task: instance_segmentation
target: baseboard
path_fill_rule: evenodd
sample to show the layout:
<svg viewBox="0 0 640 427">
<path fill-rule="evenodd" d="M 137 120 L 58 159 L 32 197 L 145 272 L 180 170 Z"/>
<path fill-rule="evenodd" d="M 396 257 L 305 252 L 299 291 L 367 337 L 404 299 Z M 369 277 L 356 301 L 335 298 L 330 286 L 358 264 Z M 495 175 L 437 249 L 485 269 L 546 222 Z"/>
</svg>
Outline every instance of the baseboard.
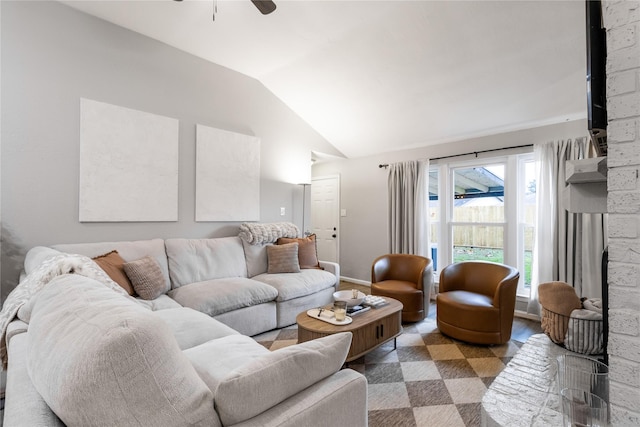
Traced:
<svg viewBox="0 0 640 427">
<path fill-rule="evenodd" d="M 347 277 L 341 275 L 340 280 L 343 281 L 356 284 L 365 286 L 370 287 L 371 283 L 368 281 L 361 280 Z"/>
<path fill-rule="evenodd" d="M 517 317 L 526 319 L 534 321 L 541 321 L 540 317 L 537 315 L 518 310 L 515 310 L 514 315 Z"/>
</svg>

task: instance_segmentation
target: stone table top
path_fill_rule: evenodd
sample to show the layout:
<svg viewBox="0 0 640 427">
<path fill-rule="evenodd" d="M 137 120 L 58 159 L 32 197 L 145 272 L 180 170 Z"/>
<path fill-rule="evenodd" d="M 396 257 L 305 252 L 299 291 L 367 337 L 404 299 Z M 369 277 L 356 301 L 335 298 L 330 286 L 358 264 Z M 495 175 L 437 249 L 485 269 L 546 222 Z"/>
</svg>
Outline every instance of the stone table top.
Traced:
<svg viewBox="0 0 640 427">
<path fill-rule="evenodd" d="M 537 334 L 530 337 L 505 368 L 492 383 L 482 399 L 482 425 L 487 427 L 502 426 L 532 426 L 537 427 L 562 426 L 562 414 L 559 401 L 556 378 L 556 357 L 571 352 L 555 344 L 544 334 Z"/>
</svg>

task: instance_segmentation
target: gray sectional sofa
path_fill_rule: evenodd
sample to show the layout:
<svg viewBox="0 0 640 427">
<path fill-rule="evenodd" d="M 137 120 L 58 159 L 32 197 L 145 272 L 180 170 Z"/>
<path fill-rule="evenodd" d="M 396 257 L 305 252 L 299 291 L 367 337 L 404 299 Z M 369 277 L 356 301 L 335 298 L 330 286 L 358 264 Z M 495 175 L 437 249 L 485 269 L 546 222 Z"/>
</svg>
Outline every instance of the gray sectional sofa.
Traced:
<svg viewBox="0 0 640 427">
<path fill-rule="evenodd" d="M 56 269 L 46 285 L 22 306 L 6 329 L 8 363 L 4 426 L 96 425 L 227 426 L 309 426 L 331 424 L 362 426 L 367 424 L 367 383 L 363 376 L 349 369 L 341 369 L 352 339 L 348 332 L 270 352 L 248 336 L 293 324 L 298 312 L 330 302 L 338 281 L 339 267 L 332 263 L 320 263 L 324 269 L 304 269 L 297 273 L 267 274 L 266 245 L 249 245 L 237 236 L 212 239 L 177 239 L 59 245 L 31 249 L 25 260 L 24 279 L 42 274 L 42 267 L 65 254 L 81 254 L 70 260 L 81 264 Z M 136 299 L 114 284 L 90 259 L 115 249 L 127 263 L 150 255 L 160 267 L 166 291 L 153 300 Z"/>
<path fill-rule="evenodd" d="M 133 261 L 150 255 L 157 261 L 163 272 L 166 293 L 152 301 L 140 301 L 155 309 L 185 306 L 207 314 L 245 335 L 252 336 L 266 331 L 295 324 L 295 318 L 301 311 L 329 303 L 339 283 L 340 271 L 337 263 L 319 261 L 322 269 L 304 269 L 297 273 L 268 274 L 267 244 L 252 245 L 235 236 L 209 239 L 157 239 L 137 241 L 108 242 L 53 245 L 51 248 L 35 247 L 27 253 L 25 261 L 25 274 L 29 273 L 45 259 L 60 252 L 85 255 L 92 258 L 116 249 L 124 261 Z"/>
</svg>

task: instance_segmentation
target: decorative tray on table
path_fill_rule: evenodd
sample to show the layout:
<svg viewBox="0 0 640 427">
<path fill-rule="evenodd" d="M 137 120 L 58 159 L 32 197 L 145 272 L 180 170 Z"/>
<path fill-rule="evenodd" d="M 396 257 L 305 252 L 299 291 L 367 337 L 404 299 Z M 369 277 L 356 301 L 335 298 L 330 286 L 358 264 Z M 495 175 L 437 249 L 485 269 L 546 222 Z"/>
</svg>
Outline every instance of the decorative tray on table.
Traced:
<svg viewBox="0 0 640 427">
<path fill-rule="evenodd" d="M 307 311 L 307 315 L 313 318 L 335 325 L 349 325 L 352 321 L 352 317 L 346 316 L 344 321 L 336 321 L 333 311 L 325 308 L 315 308 Z"/>
</svg>

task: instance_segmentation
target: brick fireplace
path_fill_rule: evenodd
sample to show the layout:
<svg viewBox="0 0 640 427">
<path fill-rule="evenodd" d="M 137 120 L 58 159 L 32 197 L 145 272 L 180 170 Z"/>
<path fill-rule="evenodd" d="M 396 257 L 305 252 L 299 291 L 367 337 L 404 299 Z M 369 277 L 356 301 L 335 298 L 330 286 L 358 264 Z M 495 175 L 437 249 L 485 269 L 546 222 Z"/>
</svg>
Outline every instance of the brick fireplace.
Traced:
<svg viewBox="0 0 640 427">
<path fill-rule="evenodd" d="M 608 163 L 609 261 L 609 320 L 608 361 L 610 368 L 612 425 L 640 425 L 640 184 L 640 17 L 640 0 L 617 1 L 609 0 L 603 3 L 604 24 L 607 35 L 607 63 Z"/>
</svg>

